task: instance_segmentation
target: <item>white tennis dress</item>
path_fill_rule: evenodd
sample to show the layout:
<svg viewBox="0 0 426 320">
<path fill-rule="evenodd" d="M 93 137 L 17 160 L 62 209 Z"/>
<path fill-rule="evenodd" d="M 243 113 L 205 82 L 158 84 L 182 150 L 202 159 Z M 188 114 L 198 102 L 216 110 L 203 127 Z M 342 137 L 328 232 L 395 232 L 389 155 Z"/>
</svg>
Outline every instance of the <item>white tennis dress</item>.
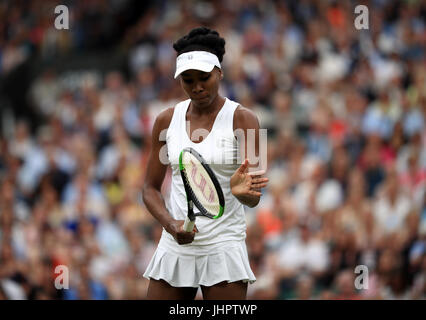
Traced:
<svg viewBox="0 0 426 320">
<path fill-rule="evenodd" d="M 179 245 L 173 237 L 164 229 L 157 248 L 144 274 L 145 278 L 162 279 L 176 287 L 186 287 L 211 286 L 223 281 L 233 282 L 238 281 L 253 283 L 256 279 L 250 267 L 245 241 L 246 235 L 246 228 L 244 207 L 232 194 L 230 188 L 230 178 L 242 162 L 238 154 L 238 143 L 234 136 L 233 127 L 233 115 L 239 104 L 226 98 L 225 103 L 217 115 L 210 133 L 199 143 L 193 143 L 186 132 L 186 114 L 190 103 L 190 99 L 180 102 L 175 106 L 173 116 L 166 137 L 168 156 L 172 170 L 172 179 L 170 193 L 170 199 L 166 199 L 166 207 L 174 219 L 185 220 L 187 213 L 187 204 L 185 191 L 179 170 L 179 155 L 183 148 L 191 147 L 200 153 L 215 173 L 222 188 L 225 200 L 225 209 L 223 215 L 218 219 L 211 219 L 197 216 L 196 223 L 198 230 L 192 243 L 183 245 Z"/>
</svg>

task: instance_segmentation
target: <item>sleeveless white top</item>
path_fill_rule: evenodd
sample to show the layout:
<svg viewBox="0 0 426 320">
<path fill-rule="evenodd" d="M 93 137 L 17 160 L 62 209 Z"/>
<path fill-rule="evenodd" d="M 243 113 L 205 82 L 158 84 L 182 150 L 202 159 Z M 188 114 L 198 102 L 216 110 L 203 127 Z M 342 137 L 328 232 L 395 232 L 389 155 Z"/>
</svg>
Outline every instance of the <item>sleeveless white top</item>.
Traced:
<svg viewBox="0 0 426 320">
<path fill-rule="evenodd" d="M 187 204 L 185 192 L 179 169 L 179 155 L 183 148 L 191 147 L 201 154 L 216 175 L 223 191 L 225 202 L 224 214 L 219 219 L 211 219 L 201 216 L 196 216 L 196 225 L 199 232 L 195 234 L 195 238 L 193 242 L 184 246 L 209 245 L 225 241 L 235 240 L 240 241 L 246 238 L 246 224 L 244 207 L 232 194 L 230 188 L 230 178 L 239 167 L 241 163 L 241 158 L 238 153 L 238 140 L 234 137 L 233 124 L 234 113 L 239 104 L 226 98 L 223 106 L 217 115 L 210 133 L 204 130 L 203 140 L 199 143 L 192 142 L 186 130 L 186 114 L 190 103 L 190 99 L 180 102 L 175 106 L 173 116 L 166 137 L 168 157 L 172 170 L 172 178 L 170 192 L 170 197 L 166 203 L 166 207 L 175 220 L 185 220 L 187 213 Z M 163 230 L 162 239 L 171 242 L 166 240 L 176 241 L 169 233 Z M 194 211 L 198 210 L 194 205 Z"/>
</svg>

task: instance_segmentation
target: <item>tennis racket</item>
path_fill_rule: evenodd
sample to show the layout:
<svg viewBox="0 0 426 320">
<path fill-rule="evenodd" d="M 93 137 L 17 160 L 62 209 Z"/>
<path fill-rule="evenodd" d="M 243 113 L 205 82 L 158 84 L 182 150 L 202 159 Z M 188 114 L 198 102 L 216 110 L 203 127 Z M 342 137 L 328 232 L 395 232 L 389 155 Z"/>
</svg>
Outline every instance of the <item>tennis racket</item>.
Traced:
<svg viewBox="0 0 426 320">
<path fill-rule="evenodd" d="M 199 153 L 192 148 L 189 147 L 182 150 L 179 157 L 179 167 L 186 194 L 188 207 L 188 213 L 183 226 L 183 229 L 188 232 L 192 232 L 195 222 L 196 216 L 204 216 L 212 219 L 216 219 L 222 216 L 225 206 L 223 191 L 216 176 L 210 167 Z M 194 214 L 194 205 L 200 211 Z"/>
</svg>

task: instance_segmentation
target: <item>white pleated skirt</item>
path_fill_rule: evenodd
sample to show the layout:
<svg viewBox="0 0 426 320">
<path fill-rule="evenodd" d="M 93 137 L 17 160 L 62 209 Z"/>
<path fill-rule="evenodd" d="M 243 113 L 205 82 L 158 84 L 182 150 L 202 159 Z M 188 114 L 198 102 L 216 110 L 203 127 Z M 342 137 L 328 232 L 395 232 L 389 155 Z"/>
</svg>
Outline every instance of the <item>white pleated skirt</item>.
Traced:
<svg viewBox="0 0 426 320">
<path fill-rule="evenodd" d="M 163 234 L 156 250 L 143 276 L 149 279 L 164 280 L 174 287 L 188 287 L 211 286 L 224 281 L 231 282 L 241 281 L 251 283 L 255 282 L 256 279 L 250 267 L 245 241 L 226 241 L 210 245 L 179 245 L 174 239 L 172 240 Z"/>
</svg>

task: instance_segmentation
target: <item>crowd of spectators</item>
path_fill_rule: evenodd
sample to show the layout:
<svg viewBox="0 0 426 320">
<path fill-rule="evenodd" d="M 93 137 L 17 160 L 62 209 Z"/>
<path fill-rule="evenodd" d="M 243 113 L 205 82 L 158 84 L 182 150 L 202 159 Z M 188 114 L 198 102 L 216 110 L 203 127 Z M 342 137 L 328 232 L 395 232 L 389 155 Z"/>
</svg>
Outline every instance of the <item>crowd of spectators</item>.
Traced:
<svg viewBox="0 0 426 320">
<path fill-rule="evenodd" d="M 426 295 L 426 129 L 426 27 L 426 7 L 423 1 L 247 1 L 163 1 L 153 4 L 117 41 L 116 46 L 128 51 L 128 73 L 116 69 L 105 74 L 90 73 L 72 86 L 49 68 L 36 79 L 27 95 L 44 121 L 33 130 L 27 119 L 16 119 L 9 134 L 0 133 L 0 299 L 145 299 L 148 282 L 142 275 L 154 251 L 162 229 L 144 206 L 140 197 L 149 150 L 153 121 L 159 112 L 185 98 L 178 82 L 173 77 L 175 54 L 171 43 L 194 27 L 204 25 L 216 29 L 227 41 L 223 64 L 224 76 L 220 92 L 256 112 L 262 128 L 268 129 L 268 174 L 270 182 L 257 208 L 246 208 L 248 253 L 257 281 L 249 286 L 248 299 L 425 299 Z M 96 14 L 110 12 L 121 1 L 73 1 L 69 5 L 82 8 L 71 20 L 77 28 L 65 32 L 52 29 L 53 21 L 31 12 L 42 12 L 41 1 L 34 1 L 24 12 L 21 1 L 7 2 L 0 2 L 0 73 L 5 73 L 25 59 L 25 46 L 37 40 L 36 54 L 60 55 L 62 50 L 77 50 L 97 23 L 105 30 L 115 21 L 92 18 L 92 29 L 87 31 L 79 21 L 85 9 L 96 8 Z M 358 3 L 369 7 L 369 30 L 356 30 L 354 8 Z M 57 289 L 55 267 L 65 265 L 69 271 L 69 289 Z M 169 171 L 163 189 L 166 200 L 171 175 Z M 357 266 L 365 266 L 369 272 L 357 272 Z"/>
</svg>

